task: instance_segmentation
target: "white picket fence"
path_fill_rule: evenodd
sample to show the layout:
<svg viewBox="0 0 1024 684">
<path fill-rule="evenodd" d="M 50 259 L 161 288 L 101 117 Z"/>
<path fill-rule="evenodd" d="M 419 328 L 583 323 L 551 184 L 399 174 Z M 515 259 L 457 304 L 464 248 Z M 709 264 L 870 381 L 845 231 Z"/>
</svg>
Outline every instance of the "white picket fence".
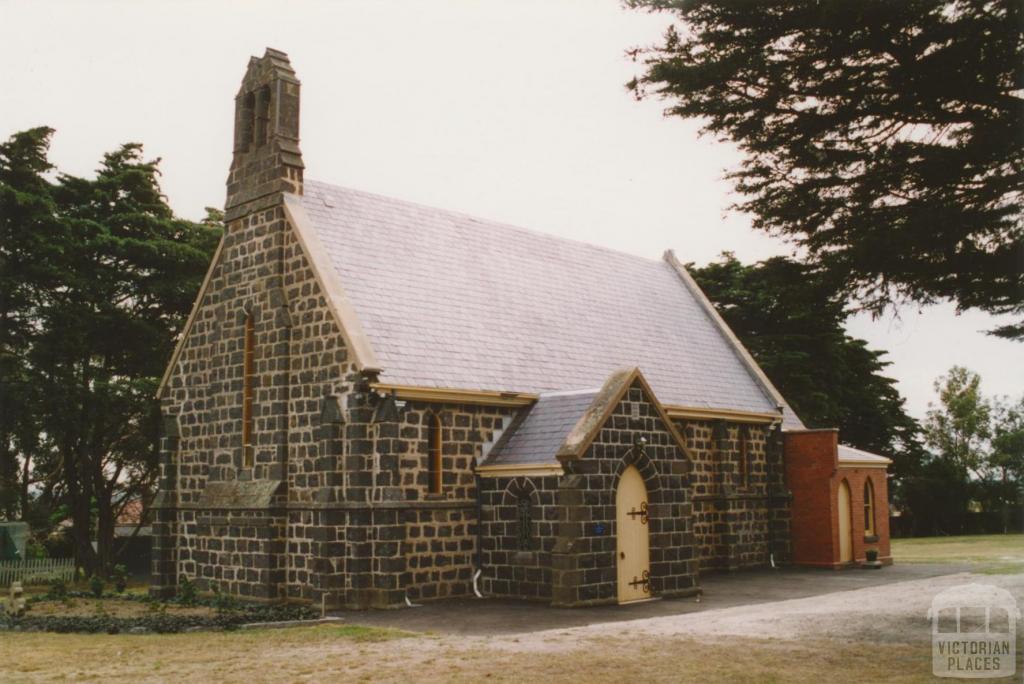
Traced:
<svg viewBox="0 0 1024 684">
<path fill-rule="evenodd" d="M 7 587 L 16 580 L 25 584 L 44 583 L 54 579 L 62 579 L 70 583 L 74 578 L 75 567 L 73 558 L 53 559 L 48 558 L 44 559 L 32 559 L 8 561 L 0 561 L 0 587 Z"/>
</svg>

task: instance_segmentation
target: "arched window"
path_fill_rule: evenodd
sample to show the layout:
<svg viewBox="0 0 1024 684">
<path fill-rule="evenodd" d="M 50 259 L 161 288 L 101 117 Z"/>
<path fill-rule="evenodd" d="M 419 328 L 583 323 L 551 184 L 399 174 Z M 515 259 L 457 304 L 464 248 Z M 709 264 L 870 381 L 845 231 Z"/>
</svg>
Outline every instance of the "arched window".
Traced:
<svg viewBox="0 0 1024 684">
<path fill-rule="evenodd" d="M 254 358 L 255 352 L 254 315 L 250 312 L 246 314 L 244 327 L 243 384 L 242 426 L 243 466 L 248 468 L 254 466 L 253 413 L 253 388 L 255 372 Z"/>
<path fill-rule="evenodd" d="M 746 488 L 749 484 L 749 472 L 750 468 L 749 459 L 748 428 L 742 425 L 739 429 L 739 464 L 740 486 Z"/>
<path fill-rule="evenodd" d="M 519 550 L 524 551 L 532 550 L 533 544 L 531 507 L 532 503 L 530 496 L 524 493 L 517 501 L 518 541 L 517 546 Z"/>
<path fill-rule="evenodd" d="M 429 493 L 438 494 L 442 492 L 443 480 L 443 469 L 442 456 L 443 448 L 441 419 L 439 415 L 431 415 L 429 419 L 427 440 L 428 464 L 428 481 Z"/>
<path fill-rule="evenodd" d="M 864 489 L 864 532 L 865 536 L 875 536 L 875 530 L 874 493 L 872 483 L 870 479 L 865 481 Z"/>
</svg>

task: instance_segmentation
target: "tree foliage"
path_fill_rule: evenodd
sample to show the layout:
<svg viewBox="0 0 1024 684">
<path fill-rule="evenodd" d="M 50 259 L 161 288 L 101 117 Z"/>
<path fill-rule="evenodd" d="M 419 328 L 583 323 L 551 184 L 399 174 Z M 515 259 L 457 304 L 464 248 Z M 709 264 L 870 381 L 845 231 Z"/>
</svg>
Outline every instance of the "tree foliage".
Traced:
<svg viewBox="0 0 1024 684">
<path fill-rule="evenodd" d="M 714 305 L 799 416 L 809 427 L 839 427 L 841 441 L 868 451 L 893 456 L 895 474 L 910 472 L 919 460 L 921 453 L 917 422 L 908 415 L 894 381 L 883 374 L 889 364 L 880 352 L 869 349 L 864 341 L 848 336 L 843 327 L 849 311 L 835 279 L 817 269 L 785 258 L 774 258 L 752 265 L 744 265 L 728 252 L 717 262 L 698 268 L 688 264 L 688 269 Z"/>
<path fill-rule="evenodd" d="M 746 155 L 741 167 L 730 175 L 743 198 L 736 206 L 752 215 L 755 227 L 793 239 L 809 259 L 840 278 L 846 291 L 876 313 L 895 301 L 954 300 L 961 309 L 974 307 L 998 314 L 1024 313 L 1024 65 L 1024 5 L 1017 0 L 773 0 L 630 0 L 632 7 L 672 12 L 676 20 L 659 45 L 633 51 L 644 63 L 644 72 L 630 85 L 641 98 L 652 93 L 671 102 L 667 114 L 702 120 L 705 133 L 735 142 Z M 1024 338 L 1024 321 L 994 330 L 1005 337 Z"/>
<path fill-rule="evenodd" d="M 921 490 L 921 498 L 934 497 L 934 491 L 961 493 L 955 497 L 944 496 L 941 506 L 946 509 L 936 530 L 944 532 L 962 532 L 968 506 L 972 504 L 982 512 L 999 516 L 1003 531 L 1010 529 L 1011 511 L 1020 509 L 1024 492 L 1024 396 L 1015 402 L 1000 397 L 990 398 L 982 393 L 980 376 L 966 368 L 955 366 L 934 382 L 938 401 L 930 406 L 925 424 L 925 438 L 932 455 L 923 469 L 923 475 L 931 480 Z"/>
<path fill-rule="evenodd" d="M 940 404 L 929 409 L 925 426 L 926 443 L 933 451 L 962 473 L 964 478 L 970 475 L 981 478 L 986 474 L 987 458 L 987 444 L 991 434 L 991 405 L 980 393 L 980 376 L 963 367 L 955 366 L 946 374 L 933 383 Z"/>
<path fill-rule="evenodd" d="M 62 239 L 52 239 L 63 232 L 44 176 L 52 169 L 47 159 L 48 142 L 52 131 L 46 128 L 36 128 L 18 134 L 0 144 L 0 514 L 12 520 L 24 515 L 28 506 L 32 453 L 38 450 L 40 436 L 35 417 L 41 396 L 29 373 L 28 353 L 33 336 L 37 329 L 37 314 L 46 304 L 46 294 L 61 278 L 57 259 Z"/>
<path fill-rule="evenodd" d="M 149 494 L 155 472 L 158 416 L 154 393 L 177 331 L 188 313 L 220 233 L 216 215 L 199 224 L 174 217 L 158 187 L 158 161 L 145 161 L 140 144 L 127 144 L 105 156 L 93 179 L 60 174 L 51 182 L 45 175 L 52 170 L 45 157 L 52 130 L 41 128 L 14 135 L 2 150 L 0 198 L 20 212 L 4 212 L 2 303 L 6 323 L 3 332 L 5 406 L 29 405 L 32 410 L 5 420 L 3 440 L 8 464 L 13 456 L 21 467 L 23 489 L 34 480 L 54 505 L 65 505 L 71 514 L 77 559 L 90 571 L 105 571 L 113 557 L 113 527 L 119 507 L 132 498 Z"/>
<path fill-rule="evenodd" d="M 1024 395 L 1017 402 L 997 401 L 994 407 L 990 463 L 1003 480 L 1013 479 L 1024 484 Z"/>
</svg>

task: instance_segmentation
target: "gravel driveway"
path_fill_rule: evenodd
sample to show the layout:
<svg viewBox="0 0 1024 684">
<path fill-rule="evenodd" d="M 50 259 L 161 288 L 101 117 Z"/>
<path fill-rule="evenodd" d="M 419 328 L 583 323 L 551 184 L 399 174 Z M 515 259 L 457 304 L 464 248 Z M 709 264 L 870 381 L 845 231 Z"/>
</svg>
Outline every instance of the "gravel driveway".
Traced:
<svg viewBox="0 0 1024 684">
<path fill-rule="evenodd" d="M 471 601 L 441 602 L 410 610 L 342 613 L 348 622 L 459 636 L 467 641 L 503 650 L 536 652 L 569 649 L 582 640 L 628 634 L 660 635 L 711 641 L 724 636 L 800 641 L 810 639 L 915 644 L 931 642 L 927 613 L 934 595 L 949 587 L 970 583 L 992 584 L 1008 589 L 1024 609 L 1024 574 L 984 575 L 964 571 L 964 566 L 903 566 L 874 571 L 811 571 L 794 569 L 713 576 L 704 581 L 705 595 L 700 601 L 693 599 L 654 602 L 626 607 L 613 606 L 572 610 L 552 609 L 542 605 L 497 601 Z"/>
<path fill-rule="evenodd" d="M 801 598 L 746 605 L 623 622 L 593 624 L 586 626 L 521 634 L 516 642 L 505 642 L 506 647 L 525 650 L 547 650 L 556 645 L 568 646 L 577 639 L 626 633 L 684 637 L 706 640 L 732 636 L 789 640 L 821 639 L 859 642 L 912 643 L 930 642 L 931 636 L 927 612 L 936 593 L 953 586 L 971 583 L 991 584 L 1009 590 L 1020 606 L 1024 608 L 1024 574 L 1002 575 L 981 575 L 964 572 L 918 580 L 913 580 Z"/>
</svg>

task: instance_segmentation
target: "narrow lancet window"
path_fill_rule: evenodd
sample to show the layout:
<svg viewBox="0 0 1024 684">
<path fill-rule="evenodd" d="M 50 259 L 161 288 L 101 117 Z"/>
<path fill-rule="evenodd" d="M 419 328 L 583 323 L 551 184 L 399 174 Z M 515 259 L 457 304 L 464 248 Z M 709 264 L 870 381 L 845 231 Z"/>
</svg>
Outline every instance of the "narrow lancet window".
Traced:
<svg viewBox="0 0 1024 684">
<path fill-rule="evenodd" d="M 871 481 L 867 480 L 864 486 L 864 532 L 865 536 L 875 536 L 874 496 L 873 487 Z"/>
<path fill-rule="evenodd" d="M 429 480 L 428 484 L 429 492 L 433 494 L 438 494 L 442 492 L 443 484 L 443 465 L 442 456 L 443 452 L 442 431 L 442 425 L 440 416 L 434 415 L 429 418 L 428 435 L 428 474 Z"/>
<path fill-rule="evenodd" d="M 517 504 L 518 534 L 518 542 L 517 546 L 520 551 L 528 551 L 532 549 L 532 529 L 531 506 L 531 500 L 529 496 L 524 496 L 518 499 Z"/>
<path fill-rule="evenodd" d="M 749 429 L 742 425 L 739 429 L 739 464 L 740 486 L 745 488 L 749 486 L 750 457 L 749 452 Z"/>
<path fill-rule="evenodd" d="M 253 389 L 255 366 L 254 362 L 255 348 L 254 319 L 251 312 L 246 315 L 244 326 L 243 386 L 242 422 L 243 462 L 244 467 L 249 468 L 254 467 L 255 453 L 253 435 L 254 420 L 253 415 Z"/>
</svg>

